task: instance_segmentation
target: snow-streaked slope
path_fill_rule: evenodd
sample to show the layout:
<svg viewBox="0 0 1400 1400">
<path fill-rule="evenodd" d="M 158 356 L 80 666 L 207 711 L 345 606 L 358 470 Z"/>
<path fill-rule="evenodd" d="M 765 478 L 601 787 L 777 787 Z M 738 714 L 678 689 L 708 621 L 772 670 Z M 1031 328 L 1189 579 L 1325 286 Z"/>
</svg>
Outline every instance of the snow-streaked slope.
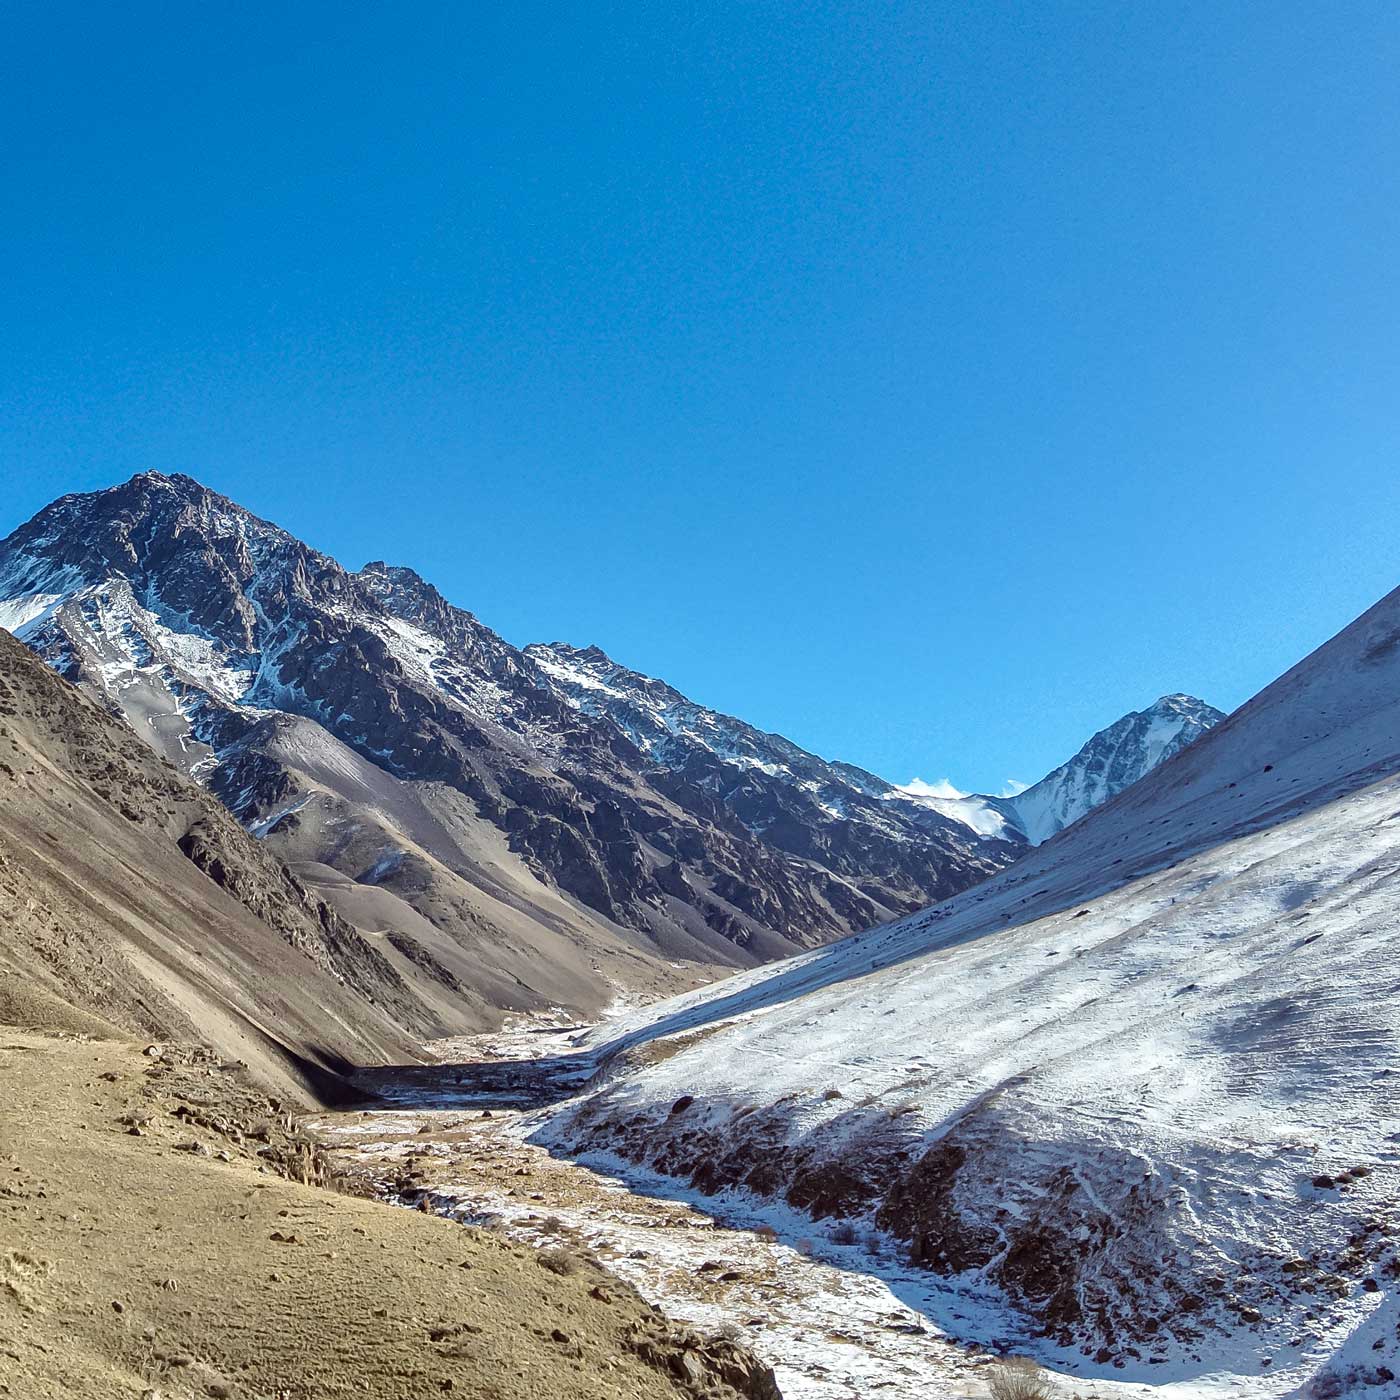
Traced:
<svg viewBox="0 0 1400 1400">
<path fill-rule="evenodd" d="M 762 731 L 740 719 L 697 704 L 665 682 L 626 668 L 595 646 L 582 649 L 558 642 L 528 646 L 526 653 L 554 683 L 566 701 L 584 714 L 605 718 L 617 726 L 650 762 L 669 771 L 695 775 L 697 781 L 732 804 L 751 830 L 767 833 L 775 822 L 774 798 L 780 794 L 799 794 L 806 805 L 826 818 L 854 821 L 895 839 L 916 839 L 921 826 L 946 818 L 983 836 L 1002 838 L 1006 825 L 1001 815 L 976 798 L 964 803 L 926 800 L 854 765 L 822 759 L 779 734 Z"/>
<path fill-rule="evenodd" d="M 1222 712 L 1192 696 L 1177 694 L 1161 697 L 1148 708 L 1128 714 L 1095 735 L 1073 757 L 1031 787 L 995 802 L 1032 844 L 1040 844 L 1137 781 L 1196 740 L 1225 717 Z"/>
<path fill-rule="evenodd" d="M 614 1056 L 608 1080 L 537 1125 L 539 1137 L 566 1151 L 620 1153 L 715 1190 L 737 1184 L 819 1215 L 869 1215 L 963 1299 L 1020 1314 L 1032 1346 L 1087 1373 L 1174 1385 L 1173 1395 L 1323 1395 L 1332 1385 L 1391 1395 L 1400 1369 L 1394 1238 L 1400 1230 L 1400 591 L 1395 593 L 1189 748 L 992 880 L 917 916 L 624 1018 L 594 1040 L 594 1053 Z"/>
<path fill-rule="evenodd" d="M 584 716 L 616 727 L 637 750 L 668 792 L 678 783 L 701 791 L 722 804 L 752 836 L 801 860 L 816 860 L 851 881 L 888 912 L 870 923 L 928 902 L 910 896 L 933 881 L 944 883 L 943 867 L 973 856 L 999 868 L 1021 852 L 1025 841 L 996 811 L 977 800 L 964 804 L 920 801 L 855 765 L 825 760 L 785 738 L 694 702 L 667 683 L 621 666 L 598 647 L 579 648 L 557 642 L 530 646 L 525 653 L 564 701 Z"/>
<path fill-rule="evenodd" d="M 692 775 L 733 804 L 750 829 L 767 834 L 775 824 L 775 796 L 795 792 L 818 813 L 862 824 L 904 840 L 924 822 L 952 821 L 989 840 L 1038 844 L 1127 787 L 1186 746 L 1225 716 L 1194 696 L 1164 696 L 1146 709 L 1129 713 L 1092 737 L 1075 756 L 1022 793 L 1006 796 L 961 793 L 944 784 L 894 784 L 854 765 L 826 761 L 784 738 L 694 702 L 667 683 L 626 668 L 597 647 L 579 648 L 559 642 L 528 647 L 525 651 L 578 711 L 614 722 L 654 765 Z"/>
<path fill-rule="evenodd" d="M 112 490 L 62 497 L 0 542 L 0 620 L 63 675 L 88 689 L 178 765 L 225 799 L 244 823 L 260 826 L 297 798 L 295 773 L 275 753 L 257 748 L 278 715 L 309 722 L 393 782 L 447 784 L 471 807 L 467 845 L 506 843 L 538 882 L 582 906 L 591 930 L 609 939 L 615 931 L 652 960 L 648 981 L 678 960 L 744 967 L 917 909 L 1006 866 L 1025 843 L 994 840 L 960 822 L 911 806 L 905 812 L 863 795 L 846 779 L 772 788 L 762 756 L 749 766 L 694 747 L 700 761 L 680 769 L 655 763 L 640 732 L 572 701 L 556 678 L 408 569 L 374 562 L 355 573 L 188 477 L 145 473 Z M 326 847 L 296 854 L 353 875 L 335 829 L 325 829 Z M 601 971 L 594 981 L 593 1007 L 612 991 Z M 847 800 L 864 805 L 860 820 L 846 820 Z"/>
<path fill-rule="evenodd" d="M 623 667 L 596 646 L 582 648 L 557 642 L 529 646 L 526 652 L 579 712 L 609 719 L 657 766 L 678 772 L 699 774 L 699 781 L 734 803 L 749 828 L 766 833 L 774 826 L 774 796 L 793 792 L 824 817 L 853 821 L 900 840 L 928 823 L 953 822 L 985 838 L 1021 843 L 1020 827 L 998 801 L 975 795 L 938 793 L 919 784 L 899 786 L 852 764 L 825 760 L 778 734 L 762 731 L 738 718 L 698 704 L 665 682 Z"/>
<path fill-rule="evenodd" d="M 611 717 L 641 751 L 663 767 L 681 767 L 697 746 L 733 765 L 820 784 L 832 781 L 831 766 L 780 735 L 763 732 L 744 722 L 695 703 L 663 681 L 642 675 L 615 662 L 598 647 L 578 648 L 559 642 L 529 646 L 525 652 L 561 686 L 578 709 Z M 846 767 L 840 785 L 874 796 L 881 796 L 886 785 L 879 778 Z"/>
</svg>

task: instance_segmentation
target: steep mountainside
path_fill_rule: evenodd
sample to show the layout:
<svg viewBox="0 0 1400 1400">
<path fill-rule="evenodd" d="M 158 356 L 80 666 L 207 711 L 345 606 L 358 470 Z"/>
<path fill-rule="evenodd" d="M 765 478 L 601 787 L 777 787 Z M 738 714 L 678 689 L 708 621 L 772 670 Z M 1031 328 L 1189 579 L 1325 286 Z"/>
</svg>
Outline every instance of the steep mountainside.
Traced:
<svg viewBox="0 0 1400 1400">
<path fill-rule="evenodd" d="M 984 838 L 984 849 L 1003 861 L 1021 850 L 1020 834 L 1008 831 L 1001 816 L 966 803 L 931 804 L 913 799 L 884 780 L 853 765 L 823 760 L 777 734 L 765 733 L 739 719 L 696 704 L 664 682 L 626 669 L 596 647 L 581 649 L 557 642 L 527 647 L 526 652 L 577 711 L 615 726 L 635 745 L 649 767 L 714 795 L 752 835 L 791 854 L 816 860 L 857 880 L 871 868 L 890 872 L 884 879 L 909 891 L 926 882 L 931 843 L 944 838 L 950 829 L 966 840 Z"/>
<path fill-rule="evenodd" d="M 828 860 L 840 861 L 843 847 L 853 847 L 858 867 L 869 846 L 884 847 L 883 861 L 893 867 L 917 854 L 920 826 L 950 821 L 1012 847 L 1038 844 L 1143 777 L 1224 718 L 1222 712 L 1189 695 L 1170 695 L 1096 733 L 1073 758 L 1025 791 L 1010 797 L 935 795 L 920 785 L 898 786 L 853 765 L 822 760 L 779 735 L 765 733 L 739 719 L 700 706 L 663 682 L 624 668 L 596 647 L 581 649 L 559 642 L 525 648 L 527 653 L 556 684 L 566 699 L 584 714 L 605 718 L 621 729 L 647 760 L 719 795 L 753 833 L 802 855 L 818 848 Z"/>
<path fill-rule="evenodd" d="M 188 478 L 146 474 L 109 491 L 60 499 L 0 544 L 0 620 L 57 669 L 129 719 L 138 732 L 209 788 L 355 920 L 368 920 L 408 962 L 425 955 L 491 1005 L 565 1004 L 596 1010 L 620 983 L 675 984 L 670 959 L 746 966 L 907 912 L 994 873 L 1022 848 L 911 804 L 866 802 L 870 820 L 846 822 L 820 792 L 785 794 L 765 822 L 722 768 L 658 764 L 614 721 L 581 708 L 559 676 L 501 639 L 410 571 L 376 563 L 355 574 Z"/>
<path fill-rule="evenodd" d="M 917 916 L 632 1015 L 591 1038 L 588 1054 L 614 1063 L 607 1080 L 536 1125 L 541 1139 L 569 1151 L 621 1153 L 710 1191 L 736 1184 L 818 1217 L 863 1217 L 942 1283 L 949 1319 L 969 1336 L 1004 1335 L 1008 1307 L 1022 1318 L 1026 1344 L 1083 1373 L 1166 1384 L 1175 1397 L 1393 1394 L 1399 1369 L 1400 1110 L 1392 1087 L 1400 1074 L 1400 590 L 1200 739 L 993 879 Z"/>
<path fill-rule="evenodd" d="M 0 978 L 0 1021 L 92 1031 L 112 1026 L 156 1038 L 200 1039 L 255 1067 L 265 1081 L 325 1092 L 341 1065 L 402 1058 L 422 1036 L 462 1028 L 463 1019 L 438 1016 L 413 985 L 365 938 L 292 876 L 215 801 L 6 634 L 0 633 Z"/>
</svg>

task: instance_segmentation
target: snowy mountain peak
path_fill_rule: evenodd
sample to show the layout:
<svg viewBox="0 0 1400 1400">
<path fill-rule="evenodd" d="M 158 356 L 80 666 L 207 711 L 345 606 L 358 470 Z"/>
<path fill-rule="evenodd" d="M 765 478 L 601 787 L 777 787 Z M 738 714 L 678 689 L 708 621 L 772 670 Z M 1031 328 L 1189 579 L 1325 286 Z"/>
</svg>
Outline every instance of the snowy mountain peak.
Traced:
<svg viewBox="0 0 1400 1400">
<path fill-rule="evenodd" d="M 1160 697 L 1140 713 L 1157 719 L 1176 720 L 1197 730 L 1195 738 L 1225 717 L 1222 712 L 1197 697 L 1182 693 L 1174 693 Z"/>
<path fill-rule="evenodd" d="M 1075 756 L 1023 792 L 999 800 L 1013 822 L 1033 845 L 1038 845 L 1145 776 L 1150 771 L 1188 746 L 1225 717 L 1224 713 L 1193 696 L 1177 693 L 1163 696 L 1143 710 L 1130 712 L 1092 737 Z"/>
</svg>

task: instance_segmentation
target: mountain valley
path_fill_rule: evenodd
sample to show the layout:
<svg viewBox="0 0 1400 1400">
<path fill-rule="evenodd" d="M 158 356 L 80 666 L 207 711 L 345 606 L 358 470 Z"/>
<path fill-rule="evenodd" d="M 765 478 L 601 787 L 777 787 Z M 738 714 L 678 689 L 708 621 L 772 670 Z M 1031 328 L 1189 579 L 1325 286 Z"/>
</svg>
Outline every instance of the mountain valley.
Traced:
<svg viewBox="0 0 1400 1400">
<path fill-rule="evenodd" d="M 713 710 L 590 647 L 509 644 L 410 570 L 375 562 L 354 573 L 188 478 L 144 475 L 110 491 L 60 499 L 0 545 L 0 729 L 0 1007 L 12 1072 L 41 1055 L 66 1140 L 123 1181 L 159 1180 L 224 1220 L 266 1175 L 314 1194 L 328 1181 L 417 1209 L 414 1238 L 435 1261 L 446 1231 L 487 1228 L 462 1263 L 529 1295 L 537 1256 L 602 1253 L 547 1306 L 577 1320 L 533 1335 L 542 1376 L 590 1347 L 649 1396 L 852 1397 L 868 1385 L 917 1396 L 922 1355 L 938 1396 L 982 1395 L 999 1354 L 1032 1355 L 1068 1394 L 1171 1400 L 1387 1395 L 1399 1370 L 1400 1213 L 1394 824 L 1400 811 L 1400 593 L 1393 594 L 1230 716 L 1176 693 L 1110 723 L 1042 781 L 1005 797 L 899 785 Z M 74 1395 L 147 1368 L 117 1313 L 64 1365 Z M 5 1151 L 93 1210 L 28 1109 L 10 1118 Z M 29 1193 L 9 1207 L 34 1255 L 74 1270 L 79 1251 Z M 40 1319 L 72 1316 L 27 1273 L 24 1347 L 49 1345 Z M 212 1386 L 255 1364 L 227 1340 L 196 1358 Z M 332 1260 L 379 1232 L 351 1214 L 323 1234 Z M 184 1349 L 200 1350 L 163 1309 L 117 1299 Z M 424 1335 L 458 1325 L 429 1288 Z M 199 1311 L 223 1307 L 213 1274 L 202 1273 Z M 300 1195 L 279 1208 L 320 1221 L 323 1207 Z M 385 1374 L 383 1397 L 424 1393 Z M 823 1300 L 805 1319 L 797 1279 Z M 123 1215 L 127 1239 L 159 1245 Z"/>
<path fill-rule="evenodd" d="M 1400 814 L 1400 590 L 1187 748 L 993 878 L 915 916 L 628 1015 L 575 1040 L 595 1078 L 525 1118 L 521 1132 L 561 1156 L 675 1178 L 676 1190 L 769 1205 L 792 1229 L 861 1237 L 897 1245 L 951 1308 L 1017 1320 L 1022 1345 L 1059 1370 L 1176 1397 L 1393 1395 L 1400 1364 L 1394 1281 L 1400 1273 L 1400 1125 L 1392 1083 L 1400 1070 L 1395 824 Z"/>
<path fill-rule="evenodd" d="M 618 666 L 598 650 L 555 644 L 516 650 L 410 570 L 373 562 L 355 574 L 187 477 L 145 474 L 108 491 L 60 499 L 0 543 L 0 623 L 216 797 L 326 905 L 372 936 L 395 973 L 417 983 L 441 1033 L 559 1004 L 596 1015 L 620 989 L 658 992 L 794 952 L 920 909 L 1008 866 L 1028 844 L 1130 783 L 1220 716 L 1201 702 L 1174 696 L 1094 738 L 1079 756 L 1017 799 L 924 800 L 852 765 L 826 762 L 786 740 L 697 705 L 664 684 Z"/>
</svg>

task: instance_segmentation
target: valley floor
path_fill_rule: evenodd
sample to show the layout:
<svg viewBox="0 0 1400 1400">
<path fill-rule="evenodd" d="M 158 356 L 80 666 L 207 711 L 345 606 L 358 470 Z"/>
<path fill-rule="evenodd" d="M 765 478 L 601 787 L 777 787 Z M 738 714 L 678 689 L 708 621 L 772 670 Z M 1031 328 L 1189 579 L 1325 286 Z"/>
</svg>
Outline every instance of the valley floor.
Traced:
<svg viewBox="0 0 1400 1400">
<path fill-rule="evenodd" d="M 971 1400 L 988 1395 L 987 1376 L 996 1356 L 1019 1352 L 1021 1339 L 992 1306 L 938 1292 L 928 1275 L 903 1265 L 888 1244 L 864 1232 L 845 1244 L 795 1212 L 762 1207 L 733 1193 L 711 1199 L 621 1161 L 566 1161 L 525 1140 L 524 1109 L 546 1088 L 538 1073 L 567 1090 L 593 1067 L 568 1049 L 578 1027 L 550 1027 L 537 1019 L 494 1034 L 442 1042 L 433 1048 L 451 1068 L 373 1074 L 371 1082 L 391 1106 L 318 1116 L 308 1127 L 347 1170 L 368 1173 L 382 1194 L 458 1221 L 486 1226 L 539 1250 L 595 1256 L 668 1314 L 708 1332 L 736 1336 L 773 1368 L 785 1400 Z M 1146 1386 L 1054 1376 L 1062 1400 L 1185 1400 L 1246 1394 L 1234 1376 L 1192 1385 Z"/>
<path fill-rule="evenodd" d="M 986 1394 L 977 1379 L 978 1359 L 933 1334 L 923 1318 L 874 1277 L 828 1265 L 746 1227 L 742 1220 L 710 1215 L 686 1202 L 643 1193 L 619 1179 L 552 1158 L 514 1136 L 515 1111 L 496 1108 L 489 1119 L 455 1110 L 377 1111 L 319 1119 L 316 1126 L 326 1142 L 339 1144 L 347 1160 L 373 1172 L 391 1193 L 403 1185 L 415 1201 L 425 1196 L 431 1210 L 454 1220 L 487 1226 L 539 1249 L 592 1253 L 668 1314 L 708 1331 L 737 1334 L 775 1369 L 784 1400 L 861 1400 L 875 1390 L 890 1400 L 926 1400 Z"/>
</svg>

